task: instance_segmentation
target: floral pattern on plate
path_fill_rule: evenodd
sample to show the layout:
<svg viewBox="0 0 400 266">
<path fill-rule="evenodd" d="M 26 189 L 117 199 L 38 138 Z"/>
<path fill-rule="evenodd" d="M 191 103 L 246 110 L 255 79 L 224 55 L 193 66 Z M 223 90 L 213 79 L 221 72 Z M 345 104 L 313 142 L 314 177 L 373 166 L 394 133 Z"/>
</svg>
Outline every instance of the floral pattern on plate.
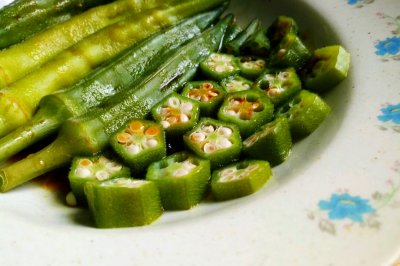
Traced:
<svg viewBox="0 0 400 266">
<path fill-rule="evenodd" d="M 388 15 L 378 11 L 377 15 L 382 19 L 386 20 L 388 26 L 395 28 L 390 33 L 394 35 L 388 37 L 384 40 L 379 40 L 375 42 L 375 47 L 376 49 L 375 54 L 381 57 L 382 61 L 387 61 L 391 59 L 394 60 L 400 60 L 400 16 L 394 17 Z"/>
<path fill-rule="evenodd" d="M 374 0 L 347 0 L 347 3 L 350 5 L 357 7 L 362 7 L 366 4 L 370 4 L 374 2 Z"/>
</svg>

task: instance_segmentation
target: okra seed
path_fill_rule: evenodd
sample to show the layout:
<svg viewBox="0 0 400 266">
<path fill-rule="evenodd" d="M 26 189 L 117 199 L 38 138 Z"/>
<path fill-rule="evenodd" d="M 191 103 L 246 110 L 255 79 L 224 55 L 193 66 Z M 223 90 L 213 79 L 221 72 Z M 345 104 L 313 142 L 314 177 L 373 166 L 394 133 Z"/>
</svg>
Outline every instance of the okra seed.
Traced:
<svg viewBox="0 0 400 266">
<path fill-rule="evenodd" d="M 146 129 L 145 134 L 147 136 L 157 136 L 159 133 L 159 129 L 156 127 L 150 127 Z"/>
<path fill-rule="evenodd" d="M 141 150 L 141 149 L 138 145 L 132 144 L 133 145 L 129 145 L 127 148 L 128 152 L 135 155 L 139 153 Z"/>
<path fill-rule="evenodd" d="M 190 171 L 189 170 L 182 167 L 178 169 L 174 172 L 173 176 L 178 177 L 184 176 L 188 174 L 189 174 Z"/>
<path fill-rule="evenodd" d="M 218 140 L 217 143 L 218 147 L 224 149 L 224 148 L 228 148 L 232 146 L 232 142 L 226 138 L 222 138 Z"/>
<path fill-rule="evenodd" d="M 75 172 L 75 174 L 76 176 L 84 178 L 87 177 L 91 176 L 92 173 L 90 169 L 86 167 L 78 167 Z"/>
<path fill-rule="evenodd" d="M 196 142 L 203 142 L 206 138 L 205 134 L 200 132 L 196 132 L 192 133 L 190 137 L 191 139 L 192 140 Z"/>
<path fill-rule="evenodd" d="M 209 126 L 204 126 L 202 130 L 207 134 L 211 133 L 215 131 L 214 127 L 211 125 L 207 125 Z"/>
<path fill-rule="evenodd" d="M 204 82 L 202 86 L 206 89 L 208 90 L 214 88 L 213 84 L 208 82 L 205 83 Z"/>
<path fill-rule="evenodd" d="M 212 143 L 206 143 L 203 148 L 203 151 L 208 154 L 211 153 L 215 152 L 217 149 L 216 145 Z"/>
<path fill-rule="evenodd" d="M 220 127 L 217 129 L 217 133 L 222 136 L 226 137 L 230 137 L 231 136 L 233 132 L 230 128 L 226 127 Z"/>
<path fill-rule="evenodd" d="M 219 65 L 215 67 L 215 71 L 220 73 L 225 71 L 225 69 L 226 71 L 225 66 L 221 66 Z"/>
<path fill-rule="evenodd" d="M 179 108 L 180 104 L 180 100 L 179 99 L 175 97 L 172 97 L 168 99 L 168 105 L 171 107 Z"/>
<path fill-rule="evenodd" d="M 132 138 L 131 134 L 124 132 L 117 135 L 117 141 L 122 144 L 125 144 L 131 141 L 131 136 Z"/>
<path fill-rule="evenodd" d="M 152 148 L 157 146 L 158 145 L 158 141 L 155 139 L 151 139 L 147 140 L 147 145 Z"/>
<path fill-rule="evenodd" d="M 129 125 L 129 129 L 134 133 L 139 133 L 143 131 L 144 129 L 144 124 L 139 121 L 132 121 Z"/>
<path fill-rule="evenodd" d="M 114 162 L 109 162 L 105 164 L 106 169 L 111 170 L 109 171 L 115 172 L 120 171 L 122 168 L 122 166 Z"/>
<path fill-rule="evenodd" d="M 191 170 L 197 167 L 196 166 L 196 165 L 187 160 L 182 163 L 183 167 L 189 170 Z"/>
<path fill-rule="evenodd" d="M 161 126 L 162 124 L 163 128 L 167 128 L 170 127 L 171 124 L 167 121 L 163 120 L 162 122 L 161 120 Z"/>
<path fill-rule="evenodd" d="M 99 171 L 95 174 L 95 175 L 97 179 L 101 181 L 102 180 L 108 179 L 110 175 L 107 171 L 101 170 Z"/>
<path fill-rule="evenodd" d="M 180 117 L 180 122 L 185 123 L 186 123 L 190 120 L 188 116 L 189 115 L 183 114 L 181 114 Z"/>
<path fill-rule="evenodd" d="M 233 110 L 229 109 L 225 111 L 226 114 L 232 116 L 238 116 L 238 113 Z"/>
<path fill-rule="evenodd" d="M 87 159 L 81 159 L 79 162 L 79 166 L 85 167 L 89 167 L 93 165 L 93 162 L 91 160 Z"/>
<path fill-rule="evenodd" d="M 191 112 L 193 109 L 193 104 L 188 102 L 183 102 L 185 103 L 182 103 L 181 107 L 182 111 L 187 112 Z"/>
</svg>

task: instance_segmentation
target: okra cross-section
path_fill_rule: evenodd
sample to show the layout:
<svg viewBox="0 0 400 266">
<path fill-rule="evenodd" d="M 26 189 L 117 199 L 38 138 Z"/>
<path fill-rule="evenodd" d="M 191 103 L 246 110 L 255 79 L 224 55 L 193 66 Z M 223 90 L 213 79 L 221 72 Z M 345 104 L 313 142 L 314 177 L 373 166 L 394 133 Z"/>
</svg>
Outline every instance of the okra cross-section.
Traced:
<svg viewBox="0 0 400 266">
<path fill-rule="evenodd" d="M 102 155 L 98 156 L 90 157 L 76 157 L 73 161 L 69 173 L 68 177 L 71 189 L 78 203 L 82 204 L 86 204 L 86 199 L 84 193 L 84 184 L 89 181 L 101 181 L 118 177 L 125 176 L 129 176 L 130 172 L 129 168 L 114 160 L 112 160 Z"/>
<path fill-rule="evenodd" d="M 242 48 L 243 52 L 242 53 L 255 55 L 265 57 L 267 57 L 269 54 L 271 46 L 270 41 L 267 36 L 267 29 L 262 28 L 255 32 L 244 44 Z"/>
<path fill-rule="evenodd" d="M 163 207 L 167 210 L 184 210 L 189 209 L 198 204 L 203 198 L 211 175 L 210 164 L 209 160 L 200 158 L 187 152 L 178 152 L 167 157 L 159 161 L 152 163 L 149 167 L 146 176 L 146 180 L 151 180 L 156 184 L 160 192 Z"/>
<path fill-rule="evenodd" d="M 221 104 L 226 93 L 216 82 L 212 81 L 194 81 L 187 83 L 182 92 L 182 95 L 186 97 L 194 100 L 199 103 L 200 112 L 202 116 L 212 116 L 218 108 L 220 104 Z"/>
<path fill-rule="evenodd" d="M 168 136 L 178 136 L 183 134 L 193 128 L 197 122 L 199 118 L 200 112 L 199 103 L 191 99 L 178 94 L 174 92 L 165 98 L 158 104 L 152 108 L 151 112 L 154 120 L 160 123 L 163 127 Z"/>
<path fill-rule="evenodd" d="M 245 160 L 227 166 L 221 169 L 214 170 L 212 174 L 211 187 L 212 194 L 215 199 L 220 201 L 238 198 L 252 194 L 260 189 L 272 176 L 272 172 L 269 164 L 267 161 L 255 160 Z"/>
<path fill-rule="evenodd" d="M 228 54 L 220 53 L 213 53 L 206 59 L 200 63 L 200 68 L 203 74 L 208 78 L 219 81 L 225 78 L 239 73 L 240 69 L 238 65 L 237 58 L 232 55 Z"/>
<path fill-rule="evenodd" d="M 285 161 L 289 155 L 291 151 L 292 146 L 292 142 L 289 124 L 286 117 L 280 117 L 264 125 L 258 130 L 253 134 L 243 141 L 243 152 L 246 157 L 249 158 L 261 160 L 266 160 L 273 166 L 277 165 Z"/>
<path fill-rule="evenodd" d="M 227 94 L 221 107 L 218 112 L 218 118 L 219 120 L 235 124 L 239 129 L 242 137 L 246 137 L 255 132 L 257 128 L 271 120 L 273 116 L 274 107 L 270 100 L 262 92 L 254 90 L 246 90 Z"/>
<path fill-rule="evenodd" d="M 267 30 L 267 35 L 270 41 L 273 46 L 277 45 L 282 39 L 283 37 L 289 33 L 298 34 L 298 26 L 296 22 L 293 18 L 285 16 L 278 16 L 274 21 Z"/>
<path fill-rule="evenodd" d="M 221 81 L 221 85 L 225 90 L 227 93 L 241 91 L 251 89 L 253 82 L 239 75 L 235 75 L 237 76 L 232 76 L 225 79 Z"/>
<path fill-rule="evenodd" d="M 287 117 L 289 122 L 291 134 L 293 138 L 301 138 L 306 136 L 310 134 L 319 127 L 319 126 L 325 119 L 329 114 L 331 109 L 325 101 L 316 94 L 306 90 L 302 90 L 276 110 L 276 117 L 285 116 Z"/>
<path fill-rule="evenodd" d="M 267 96 L 272 102 L 275 106 L 279 106 L 282 103 L 289 99 L 301 90 L 301 82 L 294 68 L 287 68 L 289 69 L 275 70 L 268 69 L 253 83 L 253 88 L 263 90 Z"/>
<path fill-rule="evenodd" d="M 100 228 L 114 228 L 140 226 L 150 224 L 160 217 L 163 212 L 159 192 L 156 185 L 150 181 L 140 180 L 124 177 L 113 179 L 101 182 L 88 182 L 85 186 L 85 194 L 87 198 L 89 209 L 94 219 L 96 226 Z"/>
<path fill-rule="evenodd" d="M 188 132 L 183 136 L 184 142 L 188 149 L 192 151 L 199 156 L 206 159 L 209 159 L 211 163 L 211 168 L 221 167 L 239 158 L 242 146 L 240 134 L 239 130 L 236 125 L 208 118 L 202 118 L 194 129 Z"/>
<path fill-rule="evenodd" d="M 255 79 L 265 70 L 267 64 L 266 60 L 263 59 L 258 57 L 252 56 L 243 56 L 238 58 L 240 71 L 241 75 L 246 78 L 254 80 Z"/>
<path fill-rule="evenodd" d="M 110 142 L 114 150 L 131 169 L 133 173 L 139 175 L 143 173 L 147 167 L 152 161 L 160 159 L 166 155 L 166 149 L 165 134 L 161 126 L 157 123 L 150 121 L 138 119 L 132 120 L 115 133 L 111 138 Z"/>
</svg>

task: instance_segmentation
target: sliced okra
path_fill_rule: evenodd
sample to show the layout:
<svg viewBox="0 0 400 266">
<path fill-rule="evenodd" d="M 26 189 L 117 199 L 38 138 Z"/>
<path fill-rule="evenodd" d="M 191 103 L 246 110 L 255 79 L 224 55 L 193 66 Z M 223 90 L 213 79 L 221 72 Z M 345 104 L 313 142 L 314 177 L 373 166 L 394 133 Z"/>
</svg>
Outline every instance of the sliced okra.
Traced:
<svg viewBox="0 0 400 266">
<path fill-rule="evenodd" d="M 182 92 L 182 95 L 195 101 L 199 103 L 200 112 L 202 116 L 212 116 L 220 105 L 226 93 L 216 82 L 212 81 L 194 81 L 186 84 Z"/>
<path fill-rule="evenodd" d="M 113 179 L 101 182 L 88 182 L 85 186 L 85 193 L 87 198 L 89 209 L 94 219 L 96 226 L 100 228 L 114 228 L 140 226 L 150 224 L 160 217 L 163 211 L 159 193 L 156 184 L 150 181 L 140 180 L 124 177 Z"/>
<path fill-rule="evenodd" d="M 240 91 L 247 90 L 251 89 L 253 82 L 239 75 L 235 75 L 237 76 L 232 76 L 225 79 L 221 81 L 221 85 L 225 90 L 227 93 L 234 92 Z"/>
<path fill-rule="evenodd" d="M 150 121 L 138 119 L 133 119 L 114 134 L 111 138 L 110 143 L 115 152 L 119 155 L 124 162 L 131 168 L 132 172 L 138 175 L 142 174 L 147 167 L 152 161 L 160 159 L 166 155 L 166 149 L 165 134 L 160 124 Z"/>
<path fill-rule="evenodd" d="M 327 103 L 326 103 L 316 94 L 305 90 L 301 90 L 301 91 L 277 109 L 276 114 L 275 112 L 276 117 L 284 116 L 287 117 L 289 123 L 291 134 L 293 138 L 301 138 L 306 136 L 312 133 L 325 119 L 329 114 L 331 110 Z"/>
<path fill-rule="evenodd" d="M 273 46 L 277 45 L 282 39 L 283 37 L 289 33 L 298 34 L 298 26 L 296 22 L 293 18 L 285 16 L 278 16 L 270 26 L 267 31 L 267 35 L 270 41 Z"/>
<path fill-rule="evenodd" d="M 273 116 L 273 112 L 274 108 L 273 105 L 269 99 L 264 93 L 254 90 L 246 90 L 227 94 L 222 105 L 218 112 L 218 118 L 219 120 L 235 124 L 239 129 L 241 136 L 244 138 L 254 133 L 257 129 L 257 128 L 271 120 Z"/>
<path fill-rule="evenodd" d="M 253 134 L 243 141 L 243 152 L 247 158 L 251 158 L 261 160 L 266 160 L 273 166 L 277 165 L 285 161 L 289 155 L 291 151 L 292 145 L 292 141 L 291 137 L 289 124 L 287 118 L 283 116 L 276 119 L 264 125 L 258 130 Z"/>
<path fill-rule="evenodd" d="M 240 69 L 238 65 L 237 58 L 232 55 L 228 54 L 220 53 L 212 53 L 209 57 L 200 63 L 200 68 L 202 72 L 206 77 L 214 80 L 219 81 L 225 78 L 239 73 Z"/>
<path fill-rule="evenodd" d="M 154 120 L 160 123 L 163 127 L 168 136 L 173 136 L 171 137 L 179 136 L 191 129 L 192 129 L 197 122 L 200 114 L 199 103 L 191 99 L 178 94 L 173 92 L 159 103 L 152 108 L 151 112 Z"/>
<path fill-rule="evenodd" d="M 270 42 L 267 36 L 267 29 L 260 29 L 257 31 L 251 36 L 247 39 L 242 48 L 242 53 L 245 54 L 249 54 L 258 56 L 263 57 L 267 57 L 269 54 L 271 46 Z"/>
<path fill-rule="evenodd" d="M 159 190 L 163 207 L 167 210 L 184 210 L 189 209 L 198 204 L 204 197 L 211 175 L 210 164 L 209 160 L 203 159 L 187 152 L 179 152 L 166 157 L 159 161 L 153 162 L 149 167 L 146 176 L 146 180 L 151 180 L 156 184 Z"/>
<path fill-rule="evenodd" d="M 277 70 L 271 70 L 269 69 L 262 74 L 260 76 L 253 84 L 253 88 L 263 90 L 267 96 L 272 102 L 276 106 L 277 106 L 286 101 L 301 90 L 301 82 L 294 68 L 287 68 L 289 69 Z"/>
<path fill-rule="evenodd" d="M 257 78 L 265 69 L 267 64 L 266 60 L 263 59 L 259 57 L 253 56 L 242 56 L 238 58 L 240 71 L 241 75 L 246 78 L 253 80 Z"/>
<path fill-rule="evenodd" d="M 259 19 L 253 19 L 246 27 L 246 28 L 242 31 L 231 41 L 226 44 L 224 48 L 229 54 L 239 55 L 243 46 L 248 39 L 259 29 L 261 23 Z"/>
<path fill-rule="evenodd" d="M 211 188 L 212 194 L 215 199 L 220 201 L 238 198 L 252 194 L 257 191 L 269 180 L 272 175 L 272 171 L 268 162 L 259 160 L 244 160 L 214 171 L 212 172 Z"/>
<path fill-rule="evenodd" d="M 328 90 L 332 88 L 338 84 L 347 77 L 348 72 L 350 67 L 350 55 L 342 46 L 338 45 L 334 45 L 330 46 L 324 47 L 315 50 L 311 59 L 305 70 L 305 75 L 302 76 L 305 88 L 315 92 L 322 92 Z"/>
<path fill-rule="evenodd" d="M 242 146 L 239 130 L 236 125 L 208 118 L 202 118 L 194 129 L 186 133 L 183 137 L 186 147 L 202 158 L 209 159 L 211 163 L 211 168 L 215 168 L 223 166 L 239 158 Z"/>
<path fill-rule="evenodd" d="M 78 157 L 74 158 L 69 172 L 68 177 L 70 185 L 72 192 L 76 199 L 77 203 L 85 205 L 86 203 L 86 199 L 84 193 L 84 184 L 89 181 L 101 181 L 118 177 L 130 175 L 130 169 L 115 160 L 112 160 L 102 155 L 99 156 L 89 157 Z"/>
<path fill-rule="evenodd" d="M 237 37 L 239 33 L 243 30 L 241 26 L 236 23 L 233 23 L 227 28 L 226 33 L 224 37 L 223 43 L 223 47 L 224 46 L 228 43 L 230 42 Z"/>
<path fill-rule="evenodd" d="M 311 53 L 302 41 L 298 35 L 291 33 L 287 33 L 282 39 L 279 43 L 273 50 L 270 57 L 270 65 L 274 67 L 279 67 L 283 68 L 292 67 L 296 69 L 300 69 L 308 62 L 311 57 Z"/>
</svg>

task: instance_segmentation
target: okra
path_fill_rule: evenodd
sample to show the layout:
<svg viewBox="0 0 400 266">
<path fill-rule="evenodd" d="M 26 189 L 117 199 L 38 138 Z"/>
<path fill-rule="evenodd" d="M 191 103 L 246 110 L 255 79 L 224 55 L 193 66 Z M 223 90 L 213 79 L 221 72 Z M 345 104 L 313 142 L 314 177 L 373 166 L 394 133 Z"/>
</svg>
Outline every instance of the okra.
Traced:
<svg viewBox="0 0 400 266">
<path fill-rule="evenodd" d="M 241 91 L 251 89 L 253 82 L 239 75 L 235 75 L 237 76 L 232 76 L 225 79 L 221 81 L 221 85 L 225 90 L 227 93 Z"/>
<path fill-rule="evenodd" d="M 317 129 L 329 114 L 331 109 L 325 101 L 316 94 L 305 90 L 301 90 L 300 92 L 290 99 L 277 109 L 276 114 L 275 112 L 276 117 L 285 116 L 288 120 L 292 137 L 296 139 L 304 137 L 310 134 Z"/>
<path fill-rule="evenodd" d="M 228 43 L 237 37 L 237 36 L 242 30 L 241 26 L 234 22 L 228 28 L 225 37 L 223 41 L 223 47 Z"/>
<path fill-rule="evenodd" d="M 107 146 L 110 136 L 129 120 L 136 118 L 142 119 L 149 115 L 151 108 L 169 94 L 179 89 L 195 75 L 199 64 L 210 54 L 218 49 L 227 27 L 232 19 L 232 16 L 227 16 L 216 25 L 191 41 L 168 58 L 160 65 L 158 70 L 145 77 L 134 89 L 115 95 L 115 103 L 92 111 L 84 115 L 69 119 L 63 123 L 58 136 L 50 145 L 35 153 L 0 170 L 0 191 L 5 192 L 38 176 L 69 163 L 74 156 L 98 153 Z M 196 5 L 189 6 L 189 10 L 197 11 L 217 5 L 216 0 L 205 0 L 203 1 L 196 1 Z"/>
<path fill-rule="evenodd" d="M 168 136 L 174 137 L 183 135 L 186 132 L 192 129 L 198 121 L 200 113 L 199 103 L 191 99 L 183 96 L 176 93 L 172 93 L 155 106 L 153 107 L 151 111 L 153 119 L 161 124 Z"/>
<path fill-rule="evenodd" d="M 245 138 L 254 133 L 259 127 L 272 119 L 273 115 L 274 107 L 270 100 L 266 97 L 264 93 L 254 90 L 247 90 L 243 91 L 235 92 L 227 94 L 217 114 L 219 120 L 235 124 L 239 129 L 241 137 Z"/>
<path fill-rule="evenodd" d="M 153 182 L 125 177 L 122 177 L 101 182 L 88 182 L 85 186 L 85 191 L 90 211 L 94 220 L 95 224 L 98 228 L 114 228 L 140 226 L 151 224 L 161 216 L 163 211 L 158 190 L 156 186 Z"/>
<path fill-rule="evenodd" d="M 38 70 L 19 80 L 0 92 L 0 136 L 27 122 L 31 117 L 41 98 L 59 89 L 72 84 L 76 82 L 83 77 L 100 64 L 112 58 L 125 49 L 137 43 L 141 40 L 148 37 L 159 30 L 175 24 L 179 21 L 183 19 L 221 4 L 222 0 L 191 0 L 165 8 L 154 9 L 144 12 L 139 16 L 134 15 L 125 20 L 116 23 L 93 34 L 66 50 L 65 50 L 52 60 L 49 61 Z"/>
<path fill-rule="evenodd" d="M 240 57 L 239 58 L 239 66 L 241 75 L 246 78 L 253 80 L 259 77 L 259 75 L 266 69 L 267 61 L 259 57 L 251 56 L 242 56 Z"/>
<path fill-rule="evenodd" d="M 214 199 L 220 201 L 233 199 L 246 196 L 254 193 L 260 189 L 272 176 L 272 172 L 269 164 L 267 161 L 255 160 L 245 160 L 227 166 L 221 169 L 215 170 L 213 171 L 211 181 L 211 189 Z"/>
<path fill-rule="evenodd" d="M 193 81 L 186 84 L 182 92 L 182 95 L 188 98 L 195 100 L 199 105 L 200 112 L 202 116 L 210 116 L 214 115 L 220 104 L 221 104 L 226 93 L 216 82 L 212 81 Z"/>
<path fill-rule="evenodd" d="M 161 126 L 157 123 L 150 121 L 138 119 L 134 119 L 120 129 L 111 137 L 110 142 L 113 149 L 119 156 L 132 170 L 132 174 L 139 177 L 145 171 L 147 167 L 152 161 L 162 159 L 166 154 L 165 134 Z"/>
<path fill-rule="evenodd" d="M 130 176 L 130 169 L 115 160 L 112 160 L 102 155 L 99 156 L 87 157 L 77 157 L 73 159 L 72 165 L 69 172 L 68 177 L 71 189 L 78 203 L 86 205 L 86 198 L 84 192 L 84 186 L 86 182 L 93 181 L 98 181 L 98 182 L 109 179 L 125 176 Z"/>
<path fill-rule="evenodd" d="M 302 41 L 298 35 L 291 33 L 287 33 L 282 39 L 276 47 L 272 50 L 270 58 L 270 66 L 285 68 L 290 67 L 294 67 L 295 69 L 299 69 L 303 67 L 307 63 L 311 57 L 311 53 Z"/>
<path fill-rule="evenodd" d="M 253 87 L 255 89 L 261 89 L 267 96 L 272 102 L 276 106 L 278 106 L 289 99 L 296 94 L 301 90 L 301 82 L 294 68 L 288 68 L 286 69 L 277 70 L 275 69 L 268 69 L 254 82 Z"/>
<path fill-rule="evenodd" d="M 239 130 L 235 124 L 220 121 L 209 118 L 202 118 L 193 130 L 186 133 L 183 137 L 184 142 L 187 148 L 202 158 L 210 160 L 212 169 L 221 167 L 239 158 L 241 152 L 242 144 Z"/>
<path fill-rule="evenodd" d="M 267 57 L 269 54 L 271 47 L 270 41 L 269 40 L 267 36 L 267 29 L 259 29 L 252 35 L 246 41 L 243 45 L 242 49 L 241 49 L 243 54 L 249 54 L 262 57 Z"/>
<path fill-rule="evenodd" d="M 211 174 L 210 165 L 210 161 L 185 152 L 180 152 L 171 155 L 159 161 L 153 162 L 149 167 L 146 175 L 146 179 L 154 182 L 158 186 L 163 207 L 167 210 L 184 210 L 192 208 L 202 200 L 207 189 Z"/>
<path fill-rule="evenodd" d="M 276 46 L 284 37 L 285 36 L 290 33 L 297 35 L 298 33 L 298 26 L 296 22 L 293 18 L 286 16 L 278 16 L 268 28 L 267 31 L 267 37 L 268 37 L 270 41 L 272 46 Z"/>
<path fill-rule="evenodd" d="M 14 44 L 18 43 L 28 38 L 41 31 L 70 19 L 80 13 L 92 7 L 110 2 L 111 0 L 44 0 L 19 0 L 11 3 L 0 10 L 0 50 Z"/>
<path fill-rule="evenodd" d="M 136 0 L 121 0 L 110 4 L 101 6 L 91 9 L 72 18 L 45 31 L 41 32 L 25 41 L 0 52 L 0 87 L 4 87 L 23 77 L 48 61 L 62 51 L 84 39 L 86 37 L 116 22 L 128 17 L 129 14 L 134 14 L 146 9 L 153 8 L 162 4 L 162 2 L 154 0 L 150 1 Z"/>
<path fill-rule="evenodd" d="M 214 80 L 219 81 L 227 77 L 235 75 L 239 73 L 240 69 L 238 65 L 237 58 L 230 54 L 218 53 L 213 53 L 199 65 L 202 72 L 206 77 Z"/>
<path fill-rule="evenodd" d="M 226 44 L 224 48 L 229 54 L 239 55 L 243 46 L 246 42 L 259 28 L 261 23 L 259 19 L 253 19 L 246 27 L 243 31 L 242 31 L 231 41 L 227 43 Z"/>
<path fill-rule="evenodd" d="M 282 116 L 264 125 L 260 128 L 253 134 L 243 141 L 243 154 L 248 158 L 260 160 L 265 160 L 269 162 L 273 167 L 283 162 L 287 159 L 290 154 L 292 147 L 292 140 L 290 130 L 289 123 L 286 117 Z"/>
<path fill-rule="evenodd" d="M 311 59 L 309 63 L 305 69 L 305 74 L 303 75 L 303 79 L 305 88 L 318 93 L 326 91 L 332 88 L 338 84 L 347 77 L 348 72 L 350 67 L 350 55 L 342 46 L 338 45 L 334 45 L 330 46 L 324 47 L 315 50 Z"/>
<path fill-rule="evenodd" d="M 33 117 L 32 120 L 0 139 L 0 161 L 7 159 L 18 152 L 43 138 L 55 132 L 65 120 L 70 117 L 84 114 L 85 112 L 109 99 L 113 95 L 129 88 L 139 81 L 141 77 L 150 72 L 161 64 L 168 55 L 189 40 L 198 35 L 216 19 L 223 10 L 223 7 L 218 9 L 197 15 L 182 22 L 164 32 L 157 32 L 151 37 L 127 50 L 103 67 L 99 67 L 78 83 L 66 88 L 59 92 L 46 96 L 40 101 L 39 108 Z"/>
</svg>

